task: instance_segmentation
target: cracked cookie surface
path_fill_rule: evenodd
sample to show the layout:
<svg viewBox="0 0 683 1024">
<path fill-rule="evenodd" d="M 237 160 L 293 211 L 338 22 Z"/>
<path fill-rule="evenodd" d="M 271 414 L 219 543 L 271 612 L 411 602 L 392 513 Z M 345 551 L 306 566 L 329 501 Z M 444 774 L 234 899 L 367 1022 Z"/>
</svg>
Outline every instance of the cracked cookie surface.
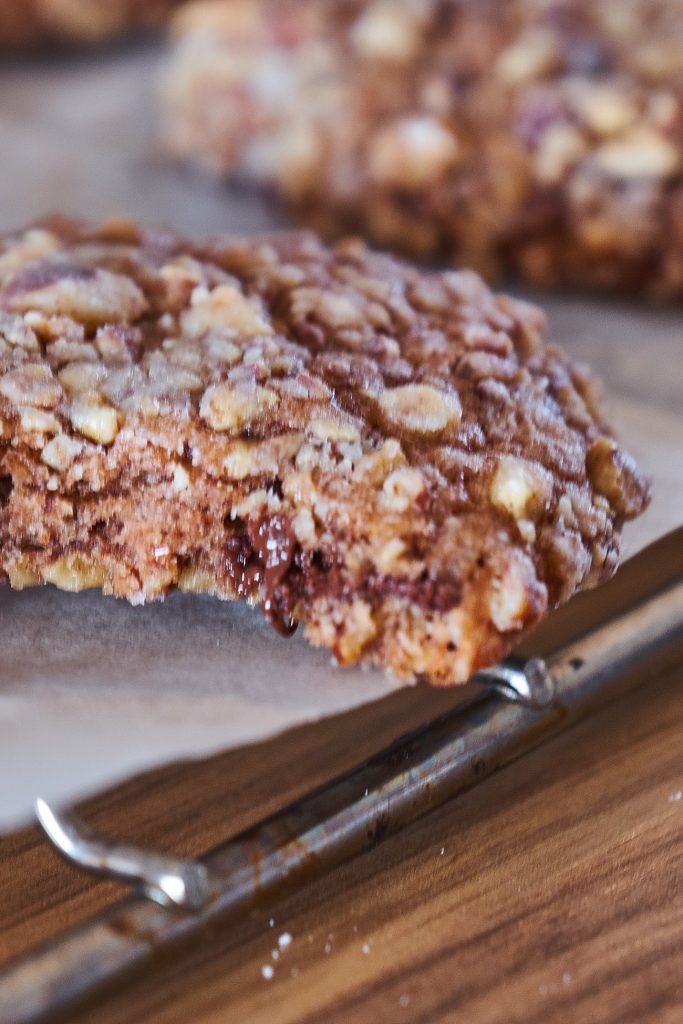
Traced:
<svg viewBox="0 0 683 1024">
<path fill-rule="evenodd" d="M 116 220 L 97 228 L 58 218 L 0 240 L 0 573 L 16 588 L 47 582 L 69 590 L 97 587 L 138 604 L 177 589 L 257 602 L 274 626 L 286 634 L 301 622 L 313 643 L 328 646 L 342 665 L 364 659 L 403 677 L 453 685 L 500 657 L 554 605 L 610 576 L 617 567 L 620 525 L 645 507 L 648 486 L 600 418 L 595 380 L 545 341 L 545 318 L 535 306 L 492 292 L 472 271 L 423 272 L 350 239 L 329 250 L 314 235 L 296 232 L 199 244 Z"/>
</svg>

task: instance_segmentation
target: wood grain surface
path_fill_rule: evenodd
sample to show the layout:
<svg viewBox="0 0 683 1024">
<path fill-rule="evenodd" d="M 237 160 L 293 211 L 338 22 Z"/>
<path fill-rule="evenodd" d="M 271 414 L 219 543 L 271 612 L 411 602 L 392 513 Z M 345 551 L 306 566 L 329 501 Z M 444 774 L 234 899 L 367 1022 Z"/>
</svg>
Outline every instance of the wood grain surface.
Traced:
<svg viewBox="0 0 683 1024">
<path fill-rule="evenodd" d="M 68 1017 L 75 1024 L 209 1024 L 342 1024 L 572 1022 L 592 1024 L 681 1024 L 683 1016 L 683 651 L 680 664 L 654 677 L 634 695 L 588 720 L 351 864 L 231 928 L 219 931 Z M 219 189 L 163 168 L 153 153 L 149 96 L 159 54 L 147 49 L 67 61 L 0 68 L 0 130 L 4 166 L 0 226 L 20 223 L 54 207 L 98 217 L 119 208 L 193 232 L 262 227 L 270 217 L 253 201 L 228 202 Z M 133 780 L 86 803 L 82 812 L 94 827 L 122 838 L 188 856 L 197 855 L 453 703 L 453 695 L 416 688 L 327 721 L 299 728 L 273 740 L 198 763 L 178 764 Z M 572 352 L 597 364 L 611 389 L 618 422 L 647 454 L 658 483 L 653 523 L 683 522 L 680 499 L 683 476 L 683 314 L 628 304 L 555 298 L 548 302 L 555 334 Z M 57 859 L 33 827 L 0 839 L 0 964 L 19 955 L 121 895 L 119 888 L 80 875 Z M 280 950 L 277 937 L 288 933 L 292 943 Z"/>
<path fill-rule="evenodd" d="M 220 934 L 181 962 L 164 966 L 72 1020 L 77 1021 L 251 1021 L 269 1024 L 419 1021 L 449 1021 L 506 1024 L 568 1020 L 592 1022 L 680 1021 L 683 977 L 683 912 L 680 785 L 683 702 L 680 671 L 640 692 L 632 704 L 596 717 L 378 849 L 272 910 L 276 927 L 267 929 L 265 915 L 249 922 L 242 935 Z M 284 930 L 294 939 L 274 963 L 271 953 Z M 276 968 L 269 982 L 260 973 L 264 963 Z"/>
<path fill-rule="evenodd" d="M 629 699 L 586 721 L 363 857 L 283 901 L 252 915 L 239 926 L 211 932 L 196 947 L 161 964 L 68 1018 L 75 1022 L 253 1022 L 438 1021 L 470 1022 L 563 1021 L 680 1021 L 683 992 L 682 786 L 683 666 L 650 681 Z M 423 711 L 418 690 L 391 697 L 384 717 L 371 707 L 202 764 L 164 769 L 89 802 L 83 811 L 97 828 L 189 856 L 218 842 L 228 829 L 239 828 L 389 738 L 398 724 Z M 3 956 L 18 951 L 80 919 L 117 895 L 114 887 L 88 880 L 60 863 L 32 829 L 2 841 Z M 291 945 L 279 951 L 278 936 L 291 934 Z M 273 966 L 273 978 L 263 978 L 263 965 Z"/>
</svg>

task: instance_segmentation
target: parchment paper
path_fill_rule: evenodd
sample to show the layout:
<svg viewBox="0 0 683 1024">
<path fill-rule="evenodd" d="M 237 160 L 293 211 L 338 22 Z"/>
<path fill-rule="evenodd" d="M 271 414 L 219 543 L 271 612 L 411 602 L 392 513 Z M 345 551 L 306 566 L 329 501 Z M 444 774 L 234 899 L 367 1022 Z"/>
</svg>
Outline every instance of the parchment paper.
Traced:
<svg viewBox="0 0 683 1024">
<path fill-rule="evenodd" d="M 7 828 L 29 814 L 36 795 L 69 800 L 152 765 L 256 741 L 286 728 L 384 696 L 397 685 L 381 673 L 333 669 L 327 653 L 310 649 L 302 638 L 283 640 L 250 608 L 179 594 L 140 609 L 93 593 L 69 596 L 47 587 L 15 594 L 5 587 L 0 592 L 0 828 Z M 272 212 L 254 197 L 237 196 L 199 176 L 176 172 L 154 156 L 152 90 L 160 58 L 160 49 L 147 48 L 0 68 L 0 139 L 3 154 L 0 229 L 21 224 L 54 209 L 95 218 L 124 211 L 149 224 L 167 224 L 194 235 L 226 231 L 247 233 L 276 225 Z M 655 501 L 646 516 L 626 530 L 625 551 L 630 554 L 683 521 L 683 421 L 682 318 L 680 310 L 543 296 L 556 339 L 576 355 L 597 365 L 610 387 L 612 416 L 626 443 L 655 479 Z"/>
</svg>

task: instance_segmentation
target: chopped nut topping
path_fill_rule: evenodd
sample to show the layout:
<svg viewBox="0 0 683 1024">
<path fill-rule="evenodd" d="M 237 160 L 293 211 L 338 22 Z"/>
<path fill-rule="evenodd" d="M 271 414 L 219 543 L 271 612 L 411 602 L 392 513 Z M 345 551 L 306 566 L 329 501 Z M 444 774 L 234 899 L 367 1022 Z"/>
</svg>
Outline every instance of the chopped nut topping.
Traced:
<svg viewBox="0 0 683 1024">
<path fill-rule="evenodd" d="M 54 368 L 73 362 L 96 362 L 98 358 L 98 353 L 93 345 L 79 342 L 72 342 L 60 339 L 51 344 L 47 351 L 47 358 L 50 365 Z"/>
<path fill-rule="evenodd" d="M 241 480 L 253 475 L 259 475 L 261 471 L 257 457 L 258 442 L 236 441 L 232 446 L 230 451 L 223 461 L 223 465 L 228 474 L 235 480 Z"/>
<path fill-rule="evenodd" d="M 28 433 L 34 432 L 39 434 L 54 433 L 58 433 L 61 429 L 61 425 L 58 419 L 54 415 L 43 410 L 43 409 L 28 406 L 20 409 L 21 417 L 21 428 Z"/>
<path fill-rule="evenodd" d="M 65 591 L 78 592 L 103 586 L 107 577 L 103 566 L 91 560 L 76 555 L 61 557 L 42 569 L 41 574 L 44 581 L 50 583 Z"/>
<path fill-rule="evenodd" d="M 362 309 L 345 294 L 330 294 L 322 291 L 318 288 L 304 287 L 299 287 L 292 293 L 291 304 L 292 312 L 295 317 L 303 319 L 313 313 L 325 323 L 332 327 L 356 327 L 361 325 L 364 319 Z"/>
<path fill-rule="evenodd" d="M 619 515 L 631 516 L 638 500 L 639 480 L 637 470 L 632 459 L 618 447 L 614 440 L 601 435 L 594 441 L 587 455 L 587 467 L 590 479 L 597 491 L 606 497 Z"/>
<path fill-rule="evenodd" d="M 20 559 L 7 565 L 7 574 L 12 588 L 16 590 L 22 590 L 29 587 L 37 585 L 41 582 L 41 578 L 39 574 L 30 568 L 23 560 Z"/>
<path fill-rule="evenodd" d="M 193 293 L 191 308 L 182 316 L 182 328 L 189 336 L 198 336 L 207 331 L 223 330 L 246 335 L 270 334 L 272 329 L 252 302 L 231 285 L 220 285 L 208 293 L 204 287 L 197 287 Z"/>
<path fill-rule="evenodd" d="M 579 111 L 583 120 L 591 130 L 602 136 L 611 136 L 623 132 L 632 125 L 638 116 L 638 110 L 633 98 L 614 85 L 593 85 L 582 94 L 579 103 Z"/>
<path fill-rule="evenodd" d="M 502 632 L 519 629 L 523 627 L 528 608 L 528 602 L 527 589 L 521 573 L 516 565 L 511 565 L 502 580 L 494 579 L 489 597 L 489 613 L 496 628 Z"/>
<path fill-rule="evenodd" d="M 597 151 L 596 158 L 601 168 L 614 177 L 628 179 L 635 178 L 666 177 L 676 172 L 681 165 L 681 153 L 674 145 L 657 133 L 640 129 L 633 131 L 627 136 L 608 142 Z"/>
<path fill-rule="evenodd" d="M 462 415 L 462 409 L 459 399 L 454 393 L 441 391 L 429 385 L 419 384 L 408 384 L 383 391 L 378 401 L 384 415 L 391 426 L 407 433 L 427 436 L 439 434 L 447 429 L 458 425 Z"/>
<path fill-rule="evenodd" d="M 495 70 L 499 79 L 507 85 L 517 86 L 542 77 L 556 66 L 558 58 L 558 45 L 554 33 L 547 29 L 533 27 L 520 37 L 513 45 L 502 51 L 497 60 Z"/>
<path fill-rule="evenodd" d="M 236 432 L 248 426 L 276 408 L 278 401 L 277 396 L 271 391 L 258 385 L 246 382 L 215 384 L 205 391 L 200 406 L 200 415 L 214 430 Z"/>
<path fill-rule="evenodd" d="M 491 481 L 491 498 L 494 504 L 518 520 L 534 517 L 541 512 L 552 495 L 552 477 L 543 468 L 512 456 L 505 456 L 498 462 Z"/>
<path fill-rule="evenodd" d="M 29 406 L 47 409 L 54 409 L 59 403 L 62 397 L 62 389 L 54 377 L 49 367 L 41 364 L 27 364 L 9 372 L 0 377 L 0 394 L 6 398 L 16 406 Z"/>
<path fill-rule="evenodd" d="M 4 302 L 11 311 L 22 312 L 36 310 L 41 313 L 70 316 L 90 328 L 109 322 L 132 322 L 145 312 L 147 304 L 142 292 L 130 278 L 99 268 L 93 271 L 86 271 L 72 264 L 46 263 L 27 267 L 10 279 L 0 295 L 0 302 Z"/>
<path fill-rule="evenodd" d="M 185 468 L 182 465 L 178 464 L 173 467 L 173 491 L 180 492 L 187 490 L 190 484 L 190 477 Z"/>
<path fill-rule="evenodd" d="M 335 651 L 338 662 L 342 665 L 349 664 L 357 660 L 361 656 L 364 649 L 372 640 L 377 632 L 377 627 L 373 619 L 370 605 L 360 600 L 355 600 L 347 611 L 343 631 L 336 644 Z"/>
<path fill-rule="evenodd" d="M 585 139 L 578 129 L 570 125 L 558 124 L 551 126 L 542 136 L 535 156 L 534 165 L 536 178 L 545 184 L 555 184 L 561 181 L 568 169 L 580 161 L 588 149 Z"/>
<path fill-rule="evenodd" d="M 50 467 L 64 473 L 84 449 L 83 443 L 65 434 L 61 434 L 46 443 L 41 454 L 41 460 Z"/>
<path fill-rule="evenodd" d="M 374 0 L 366 8 L 351 29 L 351 41 L 356 49 L 364 58 L 376 60 L 406 61 L 412 58 L 419 44 L 417 12 L 411 11 L 409 7 L 385 0 Z"/>
<path fill-rule="evenodd" d="M 0 336 L 12 346 L 19 347 L 29 352 L 37 352 L 40 348 L 36 334 L 21 316 L 0 312 Z"/>
<path fill-rule="evenodd" d="M 308 425 L 307 432 L 324 441 L 343 442 L 352 443 L 360 440 L 360 433 L 355 425 L 334 419 L 312 419 Z"/>
<path fill-rule="evenodd" d="M 378 553 L 376 560 L 377 568 L 382 572 L 390 575 L 399 572 L 402 567 L 401 563 L 407 549 L 405 542 L 397 538 L 391 538 Z"/>
<path fill-rule="evenodd" d="M 206 570 L 196 567 L 188 567 L 182 570 L 178 579 L 178 589 L 186 593 L 203 594 L 212 594 L 218 592 L 218 585 L 216 580 Z"/>
<path fill-rule="evenodd" d="M 210 360 L 214 360 L 221 364 L 233 365 L 239 362 L 242 356 L 242 350 L 236 345 L 220 334 L 211 330 L 205 340 L 205 345 L 207 356 Z"/>
<path fill-rule="evenodd" d="M 116 410 L 110 406 L 97 404 L 91 401 L 79 399 L 73 402 L 70 412 L 70 419 L 74 427 L 79 433 L 101 445 L 109 445 L 114 441 L 119 429 L 119 416 Z"/>
<path fill-rule="evenodd" d="M 418 471 L 408 468 L 394 470 L 385 480 L 383 486 L 383 491 L 385 498 L 385 504 L 397 511 L 404 512 L 417 500 L 424 491 L 425 487 L 424 479 Z"/>
<path fill-rule="evenodd" d="M 93 394 L 98 394 L 99 387 L 105 378 L 105 374 L 102 367 L 98 364 L 74 362 L 62 368 L 58 373 L 59 382 L 69 395 L 73 396 Z"/>
<path fill-rule="evenodd" d="M 306 508 L 303 508 L 298 511 L 293 520 L 292 527 L 297 540 L 303 545 L 310 548 L 314 547 L 317 541 L 317 536 L 315 522 L 310 510 Z"/>
<path fill-rule="evenodd" d="M 413 117 L 389 125 L 378 133 L 371 150 L 369 160 L 370 174 L 375 181 L 408 188 L 419 187 L 440 176 L 459 159 L 460 151 L 456 138 L 432 117 Z"/>
</svg>

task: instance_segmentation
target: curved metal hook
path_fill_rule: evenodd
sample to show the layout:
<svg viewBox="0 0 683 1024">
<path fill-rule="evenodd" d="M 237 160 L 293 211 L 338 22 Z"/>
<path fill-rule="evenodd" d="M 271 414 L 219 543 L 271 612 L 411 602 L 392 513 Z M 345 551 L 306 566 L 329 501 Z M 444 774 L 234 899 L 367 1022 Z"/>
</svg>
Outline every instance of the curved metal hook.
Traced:
<svg viewBox="0 0 683 1024">
<path fill-rule="evenodd" d="M 206 867 L 198 862 L 184 861 L 165 855 L 118 843 L 95 834 L 69 809 L 56 810 L 40 797 L 35 806 L 37 817 L 48 837 L 61 854 L 71 862 L 87 870 L 109 878 L 115 878 L 137 887 L 150 899 L 163 906 L 192 911 L 199 911 L 207 904 L 210 893 L 210 881 Z M 512 657 L 476 674 L 471 681 L 493 691 L 505 699 L 532 709 L 540 710 L 551 704 L 554 698 L 555 684 L 546 663 L 538 657 L 528 660 Z"/>
<path fill-rule="evenodd" d="M 110 878 L 114 878 L 139 887 L 148 898 L 166 907 L 173 907 L 190 911 L 200 910 L 206 903 L 209 895 L 209 881 L 207 869 L 200 863 L 181 860 L 128 845 L 120 844 L 96 835 L 71 810 L 55 810 L 43 798 L 37 798 L 35 806 L 37 818 L 53 845 L 71 862 L 87 870 Z"/>
<path fill-rule="evenodd" d="M 512 656 L 487 669 L 476 673 L 471 681 L 494 691 L 507 700 L 529 708 L 539 710 L 547 707 L 553 702 L 555 694 L 555 684 L 546 662 L 540 658 L 532 658 L 527 660 Z"/>
</svg>

